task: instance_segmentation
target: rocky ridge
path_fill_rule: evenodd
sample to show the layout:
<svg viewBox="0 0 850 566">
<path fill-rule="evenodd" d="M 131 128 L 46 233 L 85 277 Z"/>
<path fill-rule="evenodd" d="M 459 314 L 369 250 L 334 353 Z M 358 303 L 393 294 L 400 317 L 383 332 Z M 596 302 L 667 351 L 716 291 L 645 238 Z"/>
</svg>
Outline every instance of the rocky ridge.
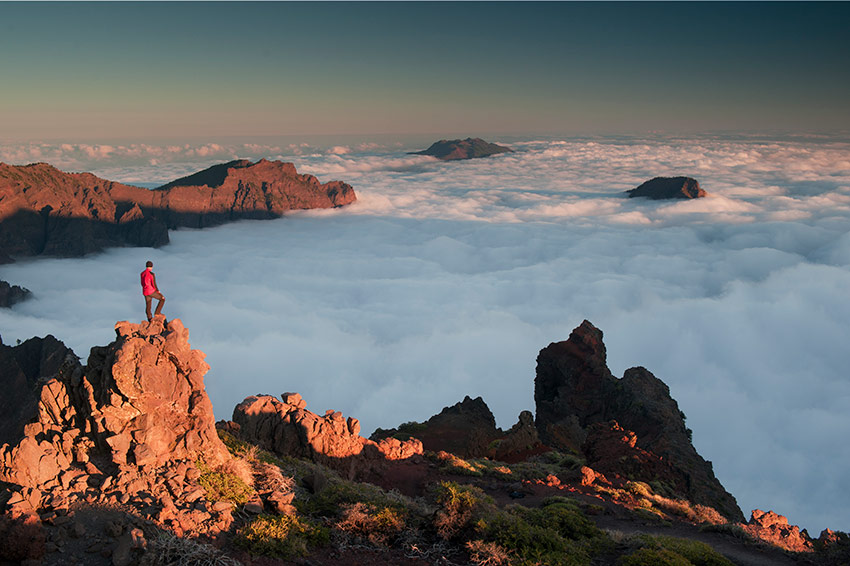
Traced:
<svg viewBox="0 0 850 566">
<path fill-rule="evenodd" d="M 493 155 L 512 152 L 513 150 L 507 147 L 491 143 L 479 138 L 465 138 L 467 139 L 441 140 L 434 143 L 426 149 L 418 152 L 408 152 L 414 155 L 426 155 L 435 157 L 440 160 L 445 161 L 461 160 L 487 157 Z"/>
<path fill-rule="evenodd" d="M 489 408 L 481 397 L 473 399 L 467 395 L 462 401 L 452 406 L 443 408 L 441 412 L 422 423 L 410 422 L 393 429 L 378 429 L 369 437 L 374 440 L 389 438 L 397 438 L 401 439 L 414 438 L 422 442 L 424 449 L 436 452 L 443 451 L 463 457 L 486 457 L 509 462 L 541 447 L 535 426 L 533 414 L 527 410 L 520 413 L 517 423 L 507 431 L 497 428 L 495 418 Z"/>
<path fill-rule="evenodd" d="M 702 198 L 708 196 L 707 192 L 700 188 L 698 181 L 690 177 L 678 176 L 680 177 L 656 177 L 643 183 L 634 189 L 626 191 L 629 198 L 638 197 L 644 197 L 655 200 L 668 199 L 689 199 Z"/>
<path fill-rule="evenodd" d="M 253 163 L 244 159 L 221 164 L 153 190 L 105 180 L 88 173 L 65 173 L 45 163 L 15 166 L 0 163 L 0 261 L 9 261 L 15 257 L 42 255 L 73 257 L 94 253 L 113 246 L 135 246 L 158 247 L 168 243 L 168 229 L 180 227 L 202 228 L 240 219 L 264 219 L 278 217 L 290 210 L 338 207 L 354 202 L 357 196 L 348 184 L 338 181 L 322 184 L 312 175 L 298 174 L 293 164 L 263 160 Z"/>
<path fill-rule="evenodd" d="M 116 340 L 105 347 L 93 347 L 86 366 L 81 365 L 74 353 L 53 337 L 31 339 L 16 347 L 0 346 L 0 358 L 5 388 L 0 467 L 0 500 L 6 505 L 5 524 L 0 524 L 0 546 L 20 559 L 37 559 L 57 545 L 44 542 L 40 525 L 65 526 L 53 532 L 62 541 L 72 528 L 86 530 L 73 519 L 76 511 L 95 504 L 123 510 L 120 516 L 129 517 L 115 527 L 115 537 L 128 536 L 134 525 L 151 524 L 178 534 L 216 534 L 227 530 L 233 522 L 233 506 L 210 500 L 201 482 L 204 472 L 232 466 L 232 458 L 216 432 L 211 403 L 204 389 L 203 376 L 209 368 L 202 352 L 190 348 L 187 331 L 178 319 L 167 321 L 159 314 L 151 323 L 116 323 Z M 19 546 L 17 537 L 26 536 L 40 544 Z M 130 563 L 116 558 L 114 544 L 106 548 L 114 563 Z M 19 408 L 11 413 L 6 405 L 17 403 Z M 131 551 L 125 542 L 119 552 L 127 554 Z M 134 539 L 145 539 L 140 529 Z"/>
<path fill-rule="evenodd" d="M 711 463 L 704 460 L 693 447 L 684 417 L 666 385 L 643 367 L 629 368 L 619 380 L 608 370 L 602 332 L 586 320 L 565 341 L 551 344 L 538 353 L 535 383 L 536 424 L 541 440 L 549 446 L 587 454 L 589 465 L 605 473 L 623 472 L 620 462 L 631 462 L 630 473 L 640 480 L 666 482 L 689 500 L 715 508 L 730 520 L 743 521 L 743 515 L 733 496 L 726 491 L 714 475 Z"/>
<path fill-rule="evenodd" d="M 433 498 L 433 489 L 464 489 L 467 497 L 487 493 L 508 510 L 508 516 L 489 504 L 490 522 L 542 513 L 552 504 L 583 509 L 607 528 L 643 531 L 656 523 L 634 522 L 641 517 L 662 513 L 677 535 L 712 540 L 739 564 L 845 564 L 850 552 L 848 535 L 825 530 L 817 541 L 773 512 L 754 511 L 751 520 L 733 527 L 807 558 L 780 554 L 758 547 L 729 548 L 727 535 L 696 533 L 696 522 L 733 528 L 712 509 L 670 498 L 669 490 L 687 492 L 692 486 L 674 483 L 683 472 L 678 435 L 688 431 L 669 414 L 678 410 L 665 385 L 644 370 L 617 381 L 607 369 L 601 331 L 585 320 L 566 341 L 541 349 L 535 391 L 557 391 L 559 399 L 545 397 L 537 425 L 545 424 L 558 404 L 565 413 L 540 430 L 541 445 L 531 412 L 524 411 L 509 432 L 500 431 L 482 398 L 466 398 L 423 423 L 411 423 L 376 441 L 362 438 L 358 420 L 329 409 L 323 416 L 310 412 L 298 393 L 250 396 L 234 409 L 233 421 L 215 426 L 202 378 L 208 368 L 202 352 L 192 349 L 182 322 L 158 316 L 150 323 L 117 322 L 115 342 L 92 350 L 86 365 L 53 336 L 31 339 L 15 347 L 0 345 L 0 374 L 6 394 L 0 404 L 0 558 L 30 564 L 65 564 L 64 555 L 89 557 L 69 564 L 128 566 L 166 563 L 162 549 L 181 536 L 182 548 L 203 549 L 222 564 L 235 564 L 234 553 L 250 565 L 255 559 L 231 545 L 231 537 L 244 538 L 254 525 L 285 524 L 308 530 L 311 521 L 322 520 L 344 552 L 315 550 L 308 561 L 319 566 L 428 563 L 449 551 L 454 563 L 481 564 L 486 556 L 480 545 L 452 549 L 459 531 L 445 531 L 447 516 L 427 505 L 445 505 L 439 497 L 425 505 L 338 478 L 363 480 L 419 498 Z M 241 475 L 249 486 L 241 503 L 210 491 L 209 480 Z M 423 522 L 433 521 L 438 533 L 452 532 L 434 543 L 431 554 L 422 538 Z M 504 444 L 516 464 L 488 459 Z M 200 535 L 216 541 L 229 555 L 190 540 Z M 389 554 L 379 560 L 362 549 L 366 543 Z M 392 508 L 418 517 L 409 529 Z M 617 415 L 621 422 L 582 417 Z M 444 449 L 485 457 L 464 459 Z M 408 529 L 393 535 L 371 530 Z M 430 438 L 425 450 L 416 435 Z M 620 543 L 613 563 L 626 552 Z M 309 475 L 298 472 L 309 461 Z M 669 495 L 652 492 L 662 486 Z"/>
</svg>

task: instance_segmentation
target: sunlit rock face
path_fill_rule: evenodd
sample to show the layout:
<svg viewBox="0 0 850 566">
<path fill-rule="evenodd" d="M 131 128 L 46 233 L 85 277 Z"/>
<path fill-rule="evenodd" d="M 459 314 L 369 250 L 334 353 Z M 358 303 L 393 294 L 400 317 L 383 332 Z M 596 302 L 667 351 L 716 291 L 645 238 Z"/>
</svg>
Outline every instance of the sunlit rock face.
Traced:
<svg viewBox="0 0 850 566">
<path fill-rule="evenodd" d="M 114 246 L 134 246 L 159 247 L 169 242 L 168 230 L 179 227 L 200 228 L 246 218 L 262 219 L 278 217 L 290 210 L 337 207 L 355 202 L 356 196 L 351 186 L 338 180 L 321 184 L 313 175 L 299 174 L 291 163 L 262 160 L 255 163 L 243 160 L 218 165 L 152 190 L 109 181 L 88 173 L 65 173 L 46 163 L 15 166 L 0 163 L 0 263 L 18 256 L 49 255 L 69 257 L 81 256 Z"/>
<path fill-rule="evenodd" d="M 87 365 L 83 367 L 71 350 L 52 337 L 34 338 L 14 347 L 0 346 L 0 376 L 5 393 L 0 420 L 0 480 L 9 494 L 6 506 L 10 517 L 18 518 L 66 510 L 74 503 L 128 505 L 146 510 L 149 519 L 175 532 L 212 533 L 228 529 L 233 521 L 229 508 L 198 513 L 194 503 L 207 497 L 198 483 L 200 463 L 212 469 L 233 464 L 230 455 L 216 432 L 212 408 L 202 380 L 208 369 L 204 353 L 189 347 L 188 332 L 177 318 L 168 322 L 159 314 L 149 323 L 117 322 L 116 340 L 107 346 L 92 348 Z M 209 501 L 203 509 L 214 509 Z"/>
<path fill-rule="evenodd" d="M 684 497 L 697 503 L 713 507 L 732 520 L 743 520 L 743 515 L 733 496 L 726 491 L 714 475 L 711 464 L 698 455 L 690 440 L 690 432 L 685 425 L 684 416 L 664 383 L 641 366 L 628 369 L 621 380 L 613 376 L 607 366 L 603 332 L 585 320 L 565 341 L 551 344 L 538 353 L 535 383 L 536 423 L 541 442 L 559 449 L 588 454 L 590 466 L 604 473 L 639 473 L 645 481 L 662 480 L 675 485 Z M 632 470 L 617 469 L 618 458 L 611 458 L 611 453 L 622 453 L 638 463 Z"/>
<path fill-rule="evenodd" d="M 401 441 L 394 438 L 384 438 L 376 442 L 360 436 L 360 422 L 354 417 L 345 418 L 340 411 L 329 410 L 322 416 L 306 409 L 306 403 L 298 393 L 284 393 L 280 399 L 269 395 L 259 395 L 248 397 L 233 410 L 233 420 L 241 438 L 280 455 L 308 458 L 338 470 L 353 479 L 382 467 L 385 462 L 404 459 L 423 454 L 422 442 L 415 439 Z"/>
<path fill-rule="evenodd" d="M 634 189 L 626 191 L 630 198 L 635 197 L 644 197 L 655 200 L 668 199 L 692 199 L 705 197 L 709 194 L 700 187 L 698 181 L 690 177 L 678 176 L 680 177 L 656 177 L 643 183 Z"/>
</svg>

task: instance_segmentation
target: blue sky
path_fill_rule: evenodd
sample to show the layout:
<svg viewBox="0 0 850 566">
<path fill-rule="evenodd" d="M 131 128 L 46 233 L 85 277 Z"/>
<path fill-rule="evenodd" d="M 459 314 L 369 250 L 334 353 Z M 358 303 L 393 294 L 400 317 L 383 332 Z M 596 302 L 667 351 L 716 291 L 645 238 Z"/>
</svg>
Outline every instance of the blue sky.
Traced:
<svg viewBox="0 0 850 566">
<path fill-rule="evenodd" d="M 0 3 L 0 76 L 4 77 L 0 116 L 5 140 L 63 139 L 72 140 L 321 134 L 434 133 L 561 134 L 729 131 L 829 131 L 850 129 L 850 40 L 846 31 L 849 3 L 226 3 Z"/>
</svg>

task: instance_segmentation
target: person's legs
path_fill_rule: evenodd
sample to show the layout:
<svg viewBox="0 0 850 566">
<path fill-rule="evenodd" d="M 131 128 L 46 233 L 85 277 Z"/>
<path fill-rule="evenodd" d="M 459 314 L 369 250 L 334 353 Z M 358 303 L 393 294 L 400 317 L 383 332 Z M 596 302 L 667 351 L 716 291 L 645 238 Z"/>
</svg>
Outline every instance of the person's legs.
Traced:
<svg viewBox="0 0 850 566">
<path fill-rule="evenodd" d="M 152 300 L 152 296 L 150 295 L 145 295 L 146 311 L 147 320 L 150 321 L 152 320 L 151 307 Z"/>
<path fill-rule="evenodd" d="M 161 314 L 161 312 L 165 299 L 161 293 L 157 291 L 150 295 L 152 297 L 157 299 L 158 301 L 154 314 L 157 315 Z"/>
</svg>

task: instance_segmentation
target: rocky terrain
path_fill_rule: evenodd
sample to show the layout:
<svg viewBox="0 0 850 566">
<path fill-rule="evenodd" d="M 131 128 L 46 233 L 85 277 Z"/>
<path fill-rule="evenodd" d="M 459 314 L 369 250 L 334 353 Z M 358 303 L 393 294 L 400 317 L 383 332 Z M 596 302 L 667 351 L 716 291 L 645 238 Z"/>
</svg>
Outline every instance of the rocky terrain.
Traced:
<svg viewBox="0 0 850 566">
<path fill-rule="evenodd" d="M 690 444 L 683 419 L 666 386 L 643 368 L 632 368 L 619 380 L 607 370 L 602 332 L 585 320 L 566 340 L 541 349 L 535 382 L 536 416 L 525 410 L 509 431 L 499 430 L 485 401 L 468 397 L 423 423 L 407 423 L 364 439 L 357 419 L 332 410 L 317 415 L 297 393 L 249 396 L 234 409 L 232 420 L 215 423 L 202 378 L 208 369 L 203 353 L 191 347 L 183 323 L 157 316 L 150 323 L 117 322 L 114 342 L 92 349 L 85 365 L 55 337 L 35 338 L 13 347 L 0 344 L 0 526 L 0 564 L 117 566 L 179 564 L 422 565 L 724 565 L 848 564 L 850 540 L 846 534 L 827 530 L 816 540 L 775 513 L 755 510 L 748 522 Z"/>
<path fill-rule="evenodd" d="M 27 289 L 16 285 L 12 285 L 6 281 L 0 280 L 0 308 L 8 308 L 17 303 L 27 299 L 32 293 Z"/>
<path fill-rule="evenodd" d="M 151 190 L 101 179 L 89 173 L 65 173 L 45 163 L 15 166 L 0 163 L 0 261 L 9 261 L 16 257 L 43 255 L 74 257 L 96 252 L 115 246 L 162 246 L 168 242 L 168 229 L 183 227 L 200 228 L 246 218 L 264 219 L 278 217 L 291 210 L 342 206 L 356 201 L 356 195 L 350 186 L 338 180 L 322 184 L 312 175 L 299 174 L 291 163 L 262 160 L 255 163 L 240 160 L 219 165 Z"/>
<path fill-rule="evenodd" d="M 707 192 L 700 188 L 698 181 L 690 177 L 656 177 L 643 183 L 634 189 L 626 191 L 630 198 L 637 197 L 645 197 L 656 200 L 667 199 L 687 199 L 702 198 L 708 196 Z"/>
<path fill-rule="evenodd" d="M 416 152 L 410 152 L 410 154 L 432 156 L 444 161 L 460 160 L 487 157 L 493 155 L 504 153 L 513 152 L 510 148 L 487 142 L 480 138 L 465 138 L 467 139 L 444 140 L 440 140 L 434 143 L 428 148 L 424 150 Z"/>
</svg>

